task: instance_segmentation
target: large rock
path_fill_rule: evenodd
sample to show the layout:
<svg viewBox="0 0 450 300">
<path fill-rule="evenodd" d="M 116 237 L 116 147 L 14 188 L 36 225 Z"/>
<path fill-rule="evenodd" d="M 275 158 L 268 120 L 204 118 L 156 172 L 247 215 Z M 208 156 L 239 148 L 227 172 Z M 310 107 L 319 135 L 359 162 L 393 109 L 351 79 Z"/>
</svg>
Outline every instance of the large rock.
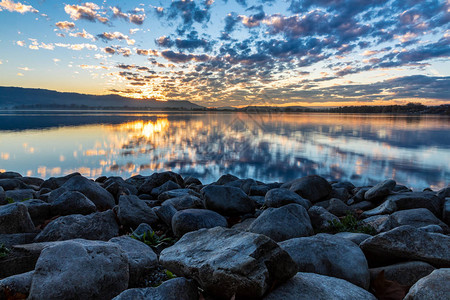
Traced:
<svg viewBox="0 0 450 300">
<path fill-rule="evenodd" d="M 205 199 L 205 204 L 206 208 L 217 212 L 223 215 L 230 216 L 237 216 L 249 213 L 253 213 L 255 209 L 255 204 L 240 188 L 234 187 L 214 185 L 210 185 L 202 189 L 203 194 Z"/>
<path fill-rule="evenodd" d="M 372 237 L 371 235 L 362 233 L 354 232 L 340 232 L 335 234 L 335 236 L 339 238 L 343 238 L 352 242 L 358 245 L 359 245 L 365 240 L 368 238 Z"/>
<path fill-rule="evenodd" d="M 311 222 L 312 225 L 314 229 L 323 230 L 324 230 L 332 226 L 333 222 L 340 222 L 339 218 L 334 215 L 321 206 L 313 206 L 308 210 L 308 214 L 310 218 Z"/>
<path fill-rule="evenodd" d="M 171 180 L 169 180 L 162 185 L 158 187 L 152 189 L 151 194 L 152 197 L 154 198 L 158 198 L 158 197 L 161 193 L 173 190 L 180 189 L 181 189 L 181 186 Z"/>
<path fill-rule="evenodd" d="M 238 299 L 259 298 L 276 282 L 281 283 L 296 275 L 296 266 L 288 254 L 283 250 L 272 240 L 262 235 L 217 227 L 210 229 L 203 229 L 186 234 L 173 246 L 162 251 L 160 258 L 160 263 L 169 270 L 178 275 L 195 279 L 204 290 L 215 299 L 230 299 L 234 294 Z"/>
<path fill-rule="evenodd" d="M 0 179 L 0 187 L 2 187 L 5 191 L 19 189 L 26 189 L 29 187 L 24 182 L 18 179 L 14 178 L 8 178 L 6 179 Z"/>
<path fill-rule="evenodd" d="M 69 179 L 58 189 L 53 191 L 50 195 L 49 202 L 53 202 L 63 194 L 68 191 L 77 191 L 83 194 L 96 205 L 99 210 L 110 209 L 115 205 L 115 201 L 113 196 L 107 191 L 98 184 L 82 176 L 74 176 Z"/>
<path fill-rule="evenodd" d="M 0 179 L 17 178 L 19 178 L 23 176 L 19 173 L 10 171 L 5 171 L 7 172 L 0 172 Z"/>
<path fill-rule="evenodd" d="M 83 194 L 77 191 L 68 191 L 59 196 L 56 200 L 51 203 L 51 210 L 54 215 L 60 215 L 81 214 L 86 215 L 92 213 L 96 211 L 96 205 Z"/>
<path fill-rule="evenodd" d="M 32 189 L 21 189 L 19 190 L 9 190 L 5 192 L 5 196 L 15 202 L 19 202 L 29 200 L 35 198 L 36 194 L 36 192 Z"/>
<path fill-rule="evenodd" d="M 21 202 L 26 206 L 32 220 L 35 226 L 37 226 L 43 223 L 43 222 L 51 217 L 51 214 L 50 209 L 51 205 L 41 200 L 37 199 L 31 199 L 29 200 Z"/>
<path fill-rule="evenodd" d="M 359 222 L 360 225 L 368 225 L 375 229 L 376 232 L 379 233 L 388 231 L 394 228 L 398 225 L 393 218 L 392 219 L 390 215 L 374 215 L 376 216 L 369 217 Z"/>
<path fill-rule="evenodd" d="M 248 229 L 248 231 L 255 233 L 263 234 L 278 242 L 297 237 L 302 237 L 312 235 L 313 231 L 309 216 L 306 210 L 303 206 L 296 204 L 289 204 L 278 208 L 271 208 L 267 209 L 252 223 Z"/>
<path fill-rule="evenodd" d="M 289 204 L 293 203 L 301 205 L 307 209 L 311 206 L 309 201 L 303 198 L 294 192 L 287 189 L 277 188 L 268 191 L 265 196 L 265 200 L 264 205 L 267 207 L 272 207 L 277 208 Z"/>
<path fill-rule="evenodd" d="M 410 209 L 406 210 L 398 211 L 392 214 L 391 217 L 398 225 L 396 226 L 408 225 L 412 226 L 416 228 L 424 227 L 430 225 L 439 225 L 445 232 L 449 232 L 448 226 L 440 220 L 432 213 L 428 209 L 422 208 L 418 208 L 416 209 Z"/>
<path fill-rule="evenodd" d="M 379 263 L 385 263 L 394 260 L 402 259 L 426 261 L 436 267 L 445 267 L 450 266 L 450 237 L 445 235 L 434 233 L 429 233 L 415 228 L 411 226 L 405 225 L 387 232 L 381 233 L 362 242 L 360 246 L 363 251 L 370 262 Z"/>
<path fill-rule="evenodd" d="M 127 236 L 122 236 L 113 238 L 108 242 L 114 243 L 119 245 L 127 257 L 129 266 L 129 283 L 128 287 L 132 287 L 136 286 L 143 278 L 149 272 L 157 266 L 158 262 L 157 256 L 151 248 L 145 244 L 137 240 Z"/>
<path fill-rule="evenodd" d="M 199 198 L 195 196 L 191 195 L 184 195 L 186 196 L 182 196 L 173 198 L 167 200 L 162 203 L 162 206 L 168 205 L 172 205 L 175 209 L 179 210 L 190 209 L 198 208 L 199 209 L 204 208 L 204 206 L 203 201 Z"/>
<path fill-rule="evenodd" d="M 198 300 L 198 290 L 196 285 L 194 281 L 182 277 L 178 277 L 164 282 L 160 286 L 153 288 L 140 288 L 130 289 L 123 292 L 119 295 L 112 299 L 117 300 L 134 300 L 138 299 L 161 300 Z"/>
<path fill-rule="evenodd" d="M 296 263 L 298 267 L 297 272 L 309 272 L 344 279 L 367 290 L 370 284 L 370 276 L 367 261 L 361 249 L 353 242 L 328 234 L 318 234 L 311 237 L 296 238 L 284 241 L 279 243 L 280 247 L 288 253 Z"/>
<path fill-rule="evenodd" d="M 320 206 L 324 208 L 334 215 L 340 217 L 344 216 L 350 213 L 352 213 L 352 209 L 341 200 L 336 198 L 332 198 L 332 199 L 324 201 L 318 202 L 314 205 Z"/>
<path fill-rule="evenodd" d="M 390 214 L 396 211 L 397 211 L 397 206 L 395 202 L 391 200 L 387 200 L 389 201 L 385 201 L 380 205 L 372 209 L 364 211 L 361 215 L 360 217 L 363 218 L 374 217 L 372 216 L 381 215 Z"/>
<path fill-rule="evenodd" d="M 164 201 L 172 198 L 176 198 L 186 196 L 194 196 L 200 198 L 203 196 L 199 193 L 191 189 L 183 188 L 185 189 L 178 189 L 162 192 L 158 197 L 158 201 L 164 202 Z"/>
<path fill-rule="evenodd" d="M 345 280 L 312 273 L 303 273 L 299 272 L 296 276 L 291 279 L 274 290 L 263 299 L 266 300 L 312 300 L 310 299 L 319 300 L 346 300 L 350 299 L 367 300 L 376 300 L 375 296 L 363 289 Z"/>
<path fill-rule="evenodd" d="M 397 282 L 400 284 L 408 287 L 413 285 L 420 279 L 428 275 L 436 269 L 429 264 L 424 262 L 418 261 L 411 261 L 382 267 L 374 268 L 369 269 L 371 280 L 375 280 L 380 272 L 384 270 L 384 279 Z"/>
<path fill-rule="evenodd" d="M 450 299 L 450 269 L 448 268 L 441 269 L 435 270 L 429 275 L 421 279 L 414 284 L 410 289 L 404 300 L 414 300 L 443 299 Z"/>
<path fill-rule="evenodd" d="M 6 195 L 4 190 L 1 186 L 0 188 L 0 205 L 8 204 L 8 202 L 6 200 Z"/>
<path fill-rule="evenodd" d="M 152 209 L 143 201 L 136 196 L 132 195 L 128 196 L 123 195 L 119 197 L 119 202 L 117 214 L 119 221 L 125 226 L 135 228 L 142 223 L 153 224 L 158 221 L 158 217 Z"/>
<path fill-rule="evenodd" d="M 2 244 L 6 247 L 9 247 L 13 245 L 24 244 L 32 243 L 34 239 L 37 234 L 37 232 L 33 233 L 25 233 L 5 234 L 0 234 L 0 244 Z"/>
<path fill-rule="evenodd" d="M 448 196 L 445 200 L 443 207 L 443 214 L 442 219 L 446 224 L 450 226 L 450 199 Z"/>
<path fill-rule="evenodd" d="M 325 179 L 317 175 L 310 175 L 293 181 L 289 189 L 304 198 L 314 203 L 317 202 L 326 197 L 331 193 L 332 188 L 329 182 Z"/>
<path fill-rule="evenodd" d="M 212 228 L 218 226 L 227 227 L 227 221 L 224 217 L 217 213 L 213 211 L 204 209 L 188 209 L 179 211 L 173 216 L 172 221 L 172 229 L 174 233 L 178 238 L 189 232 L 195 231 L 204 228 Z"/>
<path fill-rule="evenodd" d="M 138 192 L 141 194 L 151 194 L 152 190 L 157 187 L 158 187 L 171 180 L 182 187 L 184 187 L 184 181 L 182 177 L 180 175 L 170 171 L 166 171 L 168 172 L 154 173 L 146 179 L 144 183 L 139 187 Z"/>
<path fill-rule="evenodd" d="M 41 189 L 46 188 L 52 190 L 54 190 L 60 187 L 65 183 L 71 178 L 77 176 L 81 176 L 81 174 L 77 172 L 61 177 L 51 177 L 43 182 L 40 187 Z"/>
<path fill-rule="evenodd" d="M 25 299 L 26 296 L 28 296 L 30 289 L 33 275 L 34 271 L 30 271 L 25 273 L 14 275 L 0 280 L 0 300 L 9 299 Z"/>
<path fill-rule="evenodd" d="M 379 183 L 365 192 L 364 197 L 365 199 L 369 201 L 373 201 L 381 198 L 390 194 L 394 188 L 395 188 L 396 184 L 395 180 L 389 179 Z"/>
<path fill-rule="evenodd" d="M 24 204 L 20 203 L 13 203 L 1 206 L 0 207 L 0 234 L 21 233 L 31 232 L 35 231 L 35 227 L 29 214 L 27 208 Z"/>
<path fill-rule="evenodd" d="M 37 262 L 33 276 L 29 299 L 104 299 L 110 299 L 120 293 L 127 288 L 129 279 L 128 262 L 127 257 L 122 251 L 119 245 L 105 242 L 81 240 L 73 240 L 58 243 L 43 250 Z"/>
<path fill-rule="evenodd" d="M 119 226 L 116 221 L 115 215 L 111 209 L 107 211 L 94 213 L 86 216 L 78 214 L 60 217 L 48 224 L 43 231 L 38 234 L 35 239 L 35 242 L 58 241 L 80 238 L 91 240 L 108 240 L 119 235 Z"/>
<path fill-rule="evenodd" d="M 172 220 L 173 216 L 177 213 L 177 210 L 171 205 L 164 205 L 155 208 L 155 212 L 156 214 L 159 218 L 161 220 L 171 229 L 172 227 Z"/>
<path fill-rule="evenodd" d="M 387 196 L 384 200 L 394 202 L 398 210 L 412 209 L 417 208 L 426 208 L 428 209 L 439 218 L 442 216 L 442 207 L 444 199 L 438 197 L 432 192 L 405 192 Z"/>
</svg>

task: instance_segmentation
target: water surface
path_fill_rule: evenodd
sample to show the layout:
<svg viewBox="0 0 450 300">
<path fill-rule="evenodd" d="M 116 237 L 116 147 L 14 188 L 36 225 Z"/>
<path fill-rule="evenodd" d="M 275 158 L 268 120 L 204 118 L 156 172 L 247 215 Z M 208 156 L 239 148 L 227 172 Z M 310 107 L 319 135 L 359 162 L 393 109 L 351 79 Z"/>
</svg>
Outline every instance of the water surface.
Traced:
<svg viewBox="0 0 450 300">
<path fill-rule="evenodd" d="M 392 177 L 398 182 L 417 189 L 428 187 L 441 188 L 450 182 L 450 123 L 448 117 L 436 116 L 407 116 L 344 114 L 270 113 L 200 113 L 86 112 L 55 111 L 46 113 L 36 112 L 0 112 L 0 170 L 13 170 L 29 176 L 49 177 L 78 172 L 90 178 L 115 175 L 126 177 L 137 174 L 147 175 L 156 171 L 169 170 L 197 177 L 206 183 L 212 182 L 225 173 L 230 173 L 242 178 L 252 178 L 267 182 L 277 181 L 281 182 L 311 174 L 319 174 L 330 180 L 348 180 L 357 185 L 369 185 Z"/>
</svg>

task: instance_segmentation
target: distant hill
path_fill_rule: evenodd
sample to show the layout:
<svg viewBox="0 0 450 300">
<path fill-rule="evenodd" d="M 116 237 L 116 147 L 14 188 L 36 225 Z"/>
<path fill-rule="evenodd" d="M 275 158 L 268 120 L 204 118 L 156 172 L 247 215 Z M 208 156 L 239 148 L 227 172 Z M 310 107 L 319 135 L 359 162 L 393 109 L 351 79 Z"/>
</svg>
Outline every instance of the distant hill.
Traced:
<svg viewBox="0 0 450 300">
<path fill-rule="evenodd" d="M 93 95 L 74 93 L 59 92 L 50 90 L 13 87 L 0 87 L 0 109 L 60 109 L 128 109 L 145 109 L 154 110 L 163 109 L 176 110 L 206 110 L 203 106 L 197 105 L 188 101 L 179 101 L 175 100 L 163 101 L 159 101 L 150 99 L 144 100 L 123 97 L 118 95 Z"/>
</svg>

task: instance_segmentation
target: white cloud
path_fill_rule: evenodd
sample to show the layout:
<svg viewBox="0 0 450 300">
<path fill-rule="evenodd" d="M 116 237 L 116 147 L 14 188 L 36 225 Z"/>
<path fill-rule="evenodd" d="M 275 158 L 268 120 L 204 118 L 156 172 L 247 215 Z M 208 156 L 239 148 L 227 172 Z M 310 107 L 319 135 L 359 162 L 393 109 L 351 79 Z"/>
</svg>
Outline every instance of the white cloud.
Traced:
<svg viewBox="0 0 450 300">
<path fill-rule="evenodd" d="M 12 12 L 18 12 L 22 14 L 26 13 L 27 12 L 31 12 L 35 13 L 39 12 L 38 10 L 29 5 L 25 5 L 19 2 L 16 3 L 12 1 L 8 0 L 2 0 L 0 3 L 0 11 L 2 8 Z"/>
</svg>

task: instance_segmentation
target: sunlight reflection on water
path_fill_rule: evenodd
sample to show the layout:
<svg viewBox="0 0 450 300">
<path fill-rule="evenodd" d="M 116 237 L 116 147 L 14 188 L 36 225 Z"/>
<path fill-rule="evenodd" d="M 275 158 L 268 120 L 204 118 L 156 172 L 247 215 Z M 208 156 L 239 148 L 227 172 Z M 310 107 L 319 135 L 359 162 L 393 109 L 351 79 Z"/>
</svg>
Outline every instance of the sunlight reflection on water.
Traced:
<svg viewBox="0 0 450 300">
<path fill-rule="evenodd" d="M 18 171 L 24 175 L 45 177 L 65 175 L 76 171 L 93 178 L 103 175 L 116 175 L 127 177 L 136 174 L 150 174 L 156 171 L 169 170 L 197 177 L 207 183 L 215 180 L 225 173 L 230 173 L 242 178 L 250 177 L 263 181 L 284 181 L 312 174 L 319 174 L 331 180 L 348 180 L 357 185 L 367 185 L 389 178 L 394 178 L 400 183 L 417 188 L 431 187 L 438 188 L 448 184 L 450 177 L 450 125 L 448 117 L 430 116 L 341 115 L 333 114 L 296 114 L 195 113 L 89 112 L 20 113 L 0 113 L 0 169 Z"/>
</svg>

